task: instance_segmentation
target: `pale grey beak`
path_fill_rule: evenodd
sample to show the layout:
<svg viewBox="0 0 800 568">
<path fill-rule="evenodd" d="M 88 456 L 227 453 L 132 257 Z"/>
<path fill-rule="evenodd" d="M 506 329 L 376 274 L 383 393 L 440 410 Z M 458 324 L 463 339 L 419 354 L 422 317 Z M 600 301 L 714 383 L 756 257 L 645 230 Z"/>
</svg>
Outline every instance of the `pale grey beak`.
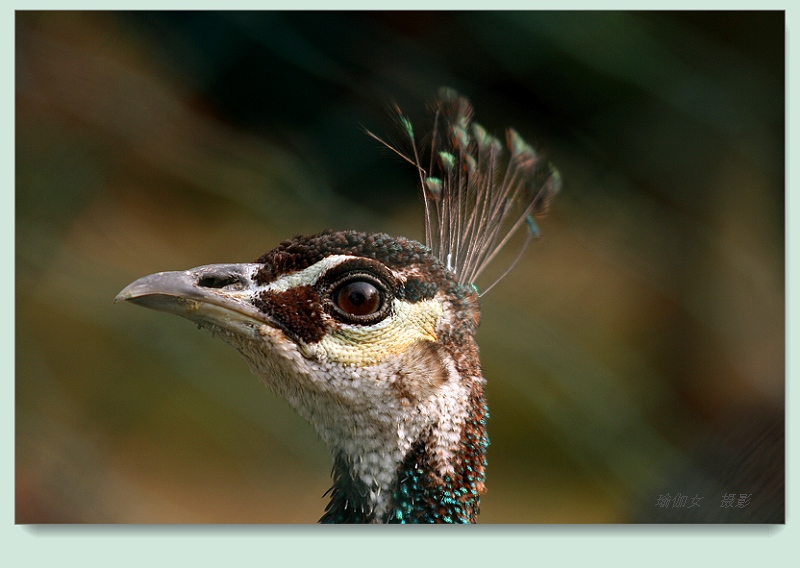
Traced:
<svg viewBox="0 0 800 568">
<path fill-rule="evenodd" d="M 261 265 L 248 263 L 207 265 L 183 271 L 155 273 L 137 280 L 125 287 L 115 298 L 114 302 L 127 301 L 153 309 L 181 316 L 197 322 L 207 322 L 240 331 L 242 324 L 271 324 L 269 317 L 254 307 L 253 300 L 256 294 L 252 277 Z"/>
</svg>

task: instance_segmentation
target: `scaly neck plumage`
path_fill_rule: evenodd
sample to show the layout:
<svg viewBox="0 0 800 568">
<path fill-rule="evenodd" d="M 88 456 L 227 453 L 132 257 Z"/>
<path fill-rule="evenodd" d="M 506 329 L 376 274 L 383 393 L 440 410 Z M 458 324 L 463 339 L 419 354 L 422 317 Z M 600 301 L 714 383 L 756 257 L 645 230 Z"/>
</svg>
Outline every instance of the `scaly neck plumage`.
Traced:
<svg viewBox="0 0 800 568">
<path fill-rule="evenodd" d="M 442 463 L 442 439 L 447 437 L 446 431 L 431 429 L 425 431 L 412 445 L 392 474 L 393 482 L 389 493 L 381 493 L 354 471 L 352 460 L 340 452 L 335 456 L 333 470 L 334 483 L 329 491 L 330 501 L 320 523 L 474 523 L 479 512 L 480 497 L 485 491 L 486 450 L 489 443 L 485 428 L 488 411 L 483 395 L 482 382 L 475 382 L 469 396 L 468 411 L 460 429 L 460 437 L 446 464 Z"/>
</svg>

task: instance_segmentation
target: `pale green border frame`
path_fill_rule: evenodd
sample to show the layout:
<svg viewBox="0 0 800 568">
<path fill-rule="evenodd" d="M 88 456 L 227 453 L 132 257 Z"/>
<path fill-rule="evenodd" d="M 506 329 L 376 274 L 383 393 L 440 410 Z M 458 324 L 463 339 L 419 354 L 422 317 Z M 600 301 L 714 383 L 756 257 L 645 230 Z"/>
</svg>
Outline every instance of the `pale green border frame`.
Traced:
<svg viewBox="0 0 800 568">
<path fill-rule="evenodd" d="M 761 1 L 624 1 L 593 3 L 585 0 L 560 2 L 463 0 L 459 1 L 331 1 L 259 2 L 255 0 L 203 1 L 145 1 L 115 4 L 90 1 L 77 2 L 15 2 L 0 12 L 0 50 L 2 126 L 0 168 L 4 187 L 0 192 L 0 264 L 14 267 L 14 10 L 113 9 L 322 9 L 653 9 L 676 10 L 719 9 L 786 11 L 787 79 L 786 217 L 787 425 L 787 522 L 785 526 L 508 525 L 457 527 L 207 526 L 125 525 L 14 526 L 14 278 L 5 278 L 11 289 L 0 294 L 0 402 L 0 445 L 0 557 L 5 566 L 174 566 L 301 566 L 378 565 L 382 567 L 448 564 L 492 568 L 499 565 L 574 566 L 601 565 L 657 567 L 708 563 L 725 568 L 736 567 L 788 566 L 790 557 L 798 558 L 796 510 L 797 453 L 790 451 L 799 431 L 793 413 L 799 399 L 791 381 L 798 378 L 798 353 L 790 348 L 799 345 L 800 306 L 798 299 L 800 227 L 791 222 L 800 220 L 800 200 L 791 182 L 799 120 L 792 111 L 798 95 L 798 71 L 792 64 L 798 60 L 800 9 L 785 2 Z"/>
</svg>

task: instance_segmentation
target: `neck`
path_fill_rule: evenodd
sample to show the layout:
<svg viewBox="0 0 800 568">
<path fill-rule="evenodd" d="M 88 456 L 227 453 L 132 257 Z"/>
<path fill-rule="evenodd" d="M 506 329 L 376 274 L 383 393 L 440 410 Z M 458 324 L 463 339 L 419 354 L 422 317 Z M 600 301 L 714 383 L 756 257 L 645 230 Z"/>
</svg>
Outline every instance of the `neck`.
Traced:
<svg viewBox="0 0 800 568">
<path fill-rule="evenodd" d="M 334 482 L 330 492 L 330 501 L 320 522 L 325 523 L 474 523 L 479 510 L 480 497 L 485 491 L 484 483 L 486 460 L 485 455 L 488 442 L 485 425 L 488 414 L 482 391 L 482 384 L 476 382 L 470 394 L 468 418 L 462 422 L 458 439 L 446 462 L 442 462 L 442 440 L 448 437 L 441 424 L 424 432 L 415 440 L 392 472 L 380 472 L 373 478 L 363 474 L 354 460 L 343 452 L 335 453 L 333 471 Z M 376 480 L 380 478 L 392 480 L 385 489 Z"/>
</svg>

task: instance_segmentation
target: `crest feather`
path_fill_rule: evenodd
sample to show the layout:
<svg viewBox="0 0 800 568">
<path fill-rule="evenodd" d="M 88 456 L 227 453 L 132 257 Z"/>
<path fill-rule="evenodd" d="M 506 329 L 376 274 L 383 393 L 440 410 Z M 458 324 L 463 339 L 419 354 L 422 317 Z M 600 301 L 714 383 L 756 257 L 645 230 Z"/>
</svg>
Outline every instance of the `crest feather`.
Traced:
<svg viewBox="0 0 800 568">
<path fill-rule="evenodd" d="M 546 214 L 551 201 L 561 187 L 560 173 L 545 160 L 511 127 L 506 130 L 505 145 L 473 120 L 473 109 L 468 99 L 451 89 L 441 88 L 432 106 L 433 128 L 424 154 L 431 156 L 427 164 L 423 164 L 419 147 L 410 121 L 396 106 L 396 112 L 411 152 L 402 151 L 368 131 L 369 135 L 417 167 L 425 208 L 425 243 L 433 252 L 456 276 L 461 285 L 472 285 L 516 233 L 524 228 L 525 236 L 519 252 L 514 261 L 483 293 L 487 292 L 511 270 L 532 240 L 539 237 L 540 232 L 535 219 Z"/>
</svg>

